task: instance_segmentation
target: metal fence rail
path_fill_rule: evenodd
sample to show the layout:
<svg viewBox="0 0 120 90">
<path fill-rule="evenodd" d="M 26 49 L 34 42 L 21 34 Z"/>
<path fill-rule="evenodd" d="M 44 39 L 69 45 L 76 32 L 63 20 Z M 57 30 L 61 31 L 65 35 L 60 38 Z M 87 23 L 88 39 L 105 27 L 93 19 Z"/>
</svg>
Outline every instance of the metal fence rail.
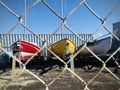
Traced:
<svg viewBox="0 0 120 90">
<path fill-rule="evenodd" d="M 1 47 L 2 47 L 9 52 L 11 51 L 10 46 L 15 42 L 19 40 L 24 40 L 24 36 L 27 38 L 25 40 L 36 44 L 40 47 L 42 47 L 42 43 L 35 35 L 31 34 L 24 34 L 26 35 L 22 34 L 8 34 L 7 37 L 2 40 L 1 41 L 0 43 Z M 76 48 L 80 46 L 80 44 L 81 46 L 83 42 L 73 34 L 55 34 L 52 38 L 48 40 L 46 44 L 48 45 L 46 46 L 49 46 L 55 42 L 56 42 L 64 38 L 68 38 L 69 39 L 73 42 L 75 43 L 76 47 Z M 89 37 L 93 36 L 91 35 L 93 34 L 78 34 L 83 40 L 87 42 Z M 45 40 L 51 35 L 49 34 L 39 34 L 40 37 L 44 40 Z M 0 34 L 0 39 L 1 39 L 7 34 Z M 89 41 L 89 42 L 93 41 L 93 39 L 92 37 Z M 45 55 L 48 53 L 43 53 L 43 55 Z"/>
</svg>

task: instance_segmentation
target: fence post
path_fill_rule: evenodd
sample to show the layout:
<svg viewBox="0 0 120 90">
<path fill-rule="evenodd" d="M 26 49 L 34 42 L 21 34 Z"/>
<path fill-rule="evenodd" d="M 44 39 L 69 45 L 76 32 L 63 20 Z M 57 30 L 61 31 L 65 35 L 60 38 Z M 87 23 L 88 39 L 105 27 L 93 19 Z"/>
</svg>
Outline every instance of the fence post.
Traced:
<svg viewBox="0 0 120 90">
<path fill-rule="evenodd" d="M 11 76 L 11 80 L 13 80 L 15 76 L 15 72 L 16 64 L 16 60 L 12 59 L 12 67 Z"/>
<path fill-rule="evenodd" d="M 70 55 L 70 66 L 72 71 L 74 72 L 75 71 L 74 66 L 74 59 L 73 57 L 72 59 L 73 55 Z M 71 72 L 71 77 L 74 78 L 74 76 Z"/>
</svg>

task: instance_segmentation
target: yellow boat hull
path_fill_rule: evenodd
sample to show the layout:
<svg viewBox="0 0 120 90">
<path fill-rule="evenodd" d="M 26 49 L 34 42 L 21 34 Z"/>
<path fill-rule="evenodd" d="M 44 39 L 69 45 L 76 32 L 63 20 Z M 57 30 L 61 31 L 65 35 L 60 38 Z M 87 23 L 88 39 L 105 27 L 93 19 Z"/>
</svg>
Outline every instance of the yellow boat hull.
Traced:
<svg viewBox="0 0 120 90">
<path fill-rule="evenodd" d="M 70 40 L 66 38 L 64 39 L 63 39 L 53 44 L 48 48 L 56 54 L 59 55 L 65 55 L 69 53 L 74 53 L 75 49 L 75 44 Z M 69 52 L 68 50 L 69 48 Z"/>
</svg>

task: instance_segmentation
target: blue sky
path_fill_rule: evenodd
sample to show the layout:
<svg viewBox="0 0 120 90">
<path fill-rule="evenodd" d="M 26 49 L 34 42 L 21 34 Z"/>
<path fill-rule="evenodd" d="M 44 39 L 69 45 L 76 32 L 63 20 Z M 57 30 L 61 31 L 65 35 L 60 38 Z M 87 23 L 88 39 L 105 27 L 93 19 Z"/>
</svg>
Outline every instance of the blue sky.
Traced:
<svg viewBox="0 0 120 90">
<path fill-rule="evenodd" d="M 60 26 L 61 22 L 62 22 L 60 18 L 59 18 L 55 15 L 41 2 L 40 2 L 36 5 L 27 13 L 26 18 L 26 25 L 34 32 L 38 34 L 51 34 Z M 73 31 L 79 34 L 90 34 L 95 32 L 101 24 L 100 20 L 97 19 L 85 6 L 86 5 L 82 5 L 67 19 L 67 23 Z M 86 0 L 86 1 L 93 10 L 103 19 L 107 16 L 110 11 L 117 5 L 120 4 L 120 0 Z M 81 0 L 46 0 L 47 3 L 58 13 L 64 17 L 78 4 Z M 10 13 L 1 5 L 0 6 L 0 33 L 7 33 L 18 21 L 18 19 Z M 20 16 L 23 13 L 24 9 L 24 0 L 0 0 L 5 4 L 17 14 Z M 112 23 L 114 23 L 120 21 L 120 8 L 118 8 L 106 21 L 106 25 L 111 31 L 112 29 Z M 24 28 L 20 25 L 11 33 L 20 33 L 18 34 L 24 33 Z M 37 0 L 26 0 L 26 7 L 28 8 L 32 3 L 36 1 Z M 95 35 L 102 35 L 108 32 L 103 28 Z M 67 29 L 65 27 L 62 29 L 65 34 L 71 34 L 71 32 Z M 63 9 L 61 9 L 61 1 L 62 1 L 63 5 Z M 60 30 L 56 33 L 61 33 L 61 30 Z M 27 30 L 26 33 L 29 33 Z"/>
</svg>

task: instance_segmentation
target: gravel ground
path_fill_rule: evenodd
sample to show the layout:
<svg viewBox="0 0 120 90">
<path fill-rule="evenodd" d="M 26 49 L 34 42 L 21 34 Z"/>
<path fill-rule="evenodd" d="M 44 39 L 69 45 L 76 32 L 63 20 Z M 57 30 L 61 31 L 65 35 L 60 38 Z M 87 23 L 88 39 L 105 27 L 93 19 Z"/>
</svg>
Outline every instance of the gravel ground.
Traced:
<svg viewBox="0 0 120 90">
<path fill-rule="evenodd" d="M 38 80 L 27 72 L 25 70 L 17 79 L 17 80 L 11 83 L 8 82 L 11 82 L 11 70 L 9 70 L 3 73 L 0 70 L 0 90 L 33 90 L 44 90 L 46 89 L 45 85 L 44 85 Z M 71 77 L 71 74 L 67 69 L 54 83 L 49 86 L 49 90 L 83 90 L 84 88 L 84 86 L 82 82 L 76 77 Z M 113 76 L 105 70 L 97 77 L 97 78 L 88 85 L 88 88 L 91 90 L 120 90 L 120 81 L 118 80 Z M 47 67 L 43 70 L 45 71 L 43 74 L 41 69 L 28 69 L 40 78 L 47 84 L 49 84 L 63 69 L 64 68 L 60 69 L 59 68 L 57 65 L 55 65 L 51 68 Z M 98 72 L 100 68 L 98 67 L 96 67 L 91 70 L 85 70 L 81 68 L 75 68 L 75 73 L 82 78 L 83 78 L 83 80 L 87 82 Z M 17 73 L 22 71 L 20 70 L 22 69 L 17 68 L 15 72 L 15 75 L 19 74 Z M 119 72 L 115 75 L 118 76 L 120 79 L 120 71 L 117 71 Z M 114 67 L 109 67 L 109 68 L 112 72 L 114 69 Z"/>
</svg>

